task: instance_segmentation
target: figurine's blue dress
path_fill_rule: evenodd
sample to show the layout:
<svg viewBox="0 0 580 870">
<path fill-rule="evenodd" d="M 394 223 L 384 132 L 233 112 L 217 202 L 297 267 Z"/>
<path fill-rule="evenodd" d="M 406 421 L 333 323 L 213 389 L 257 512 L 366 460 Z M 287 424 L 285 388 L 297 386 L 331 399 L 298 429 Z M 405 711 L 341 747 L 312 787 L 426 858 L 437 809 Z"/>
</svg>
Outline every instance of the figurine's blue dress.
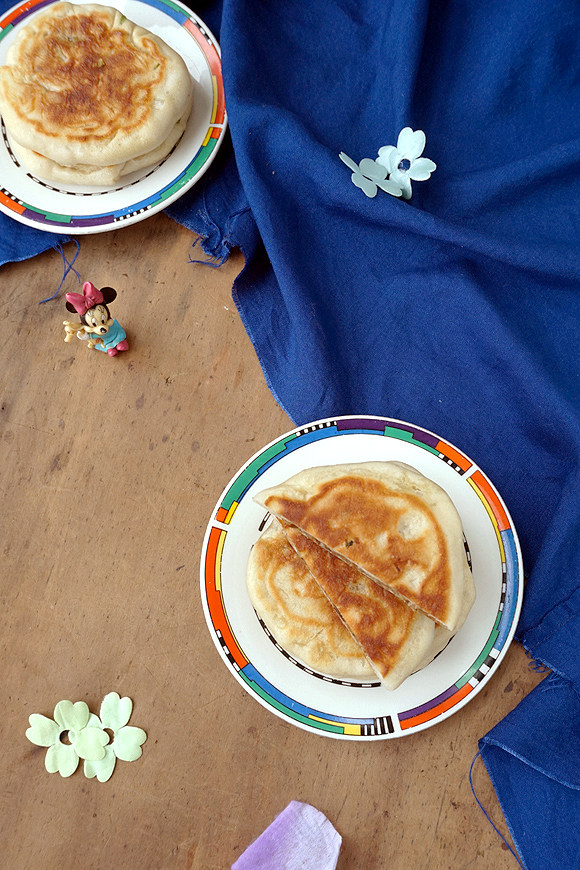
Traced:
<svg viewBox="0 0 580 870">
<path fill-rule="evenodd" d="M 105 352 L 112 348 L 114 348 L 122 341 L 126 338 L 126 334 L 124 330 L 120 325 L 116 319 L 114 319 L 112 324 L 107 333 L 103 336 L 99 336 L 99 337 L 103 343 L 97 343 L 94 348 Z"/>
</svg>

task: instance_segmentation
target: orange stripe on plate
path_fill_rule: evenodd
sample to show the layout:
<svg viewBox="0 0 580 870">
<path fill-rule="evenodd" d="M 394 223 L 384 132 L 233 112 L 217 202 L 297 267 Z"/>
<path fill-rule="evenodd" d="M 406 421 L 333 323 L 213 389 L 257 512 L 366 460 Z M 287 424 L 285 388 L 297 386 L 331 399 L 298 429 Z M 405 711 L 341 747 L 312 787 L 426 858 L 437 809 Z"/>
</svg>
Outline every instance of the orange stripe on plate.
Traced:
<svg viewBox="0 0 580 870">
<path fill-rule="evenodd" d="M 14 20 L 18 17 L 26 10 L 35 4 L 25 4 L 17 8 L 10 14 L 0 20 L 0 26 L 3 30 Z"/>
<path fill-rule="evenodd" d="M 217 113 L 212 111 L 212 123 L 223 124 L 225 117 L 225 97 L 221 69 L 221 62 L 220 57 L 214 45 L 209 42 L 200 32 L 198 27 L 189 19 L 184 22 L 184 27 L 193 37 L 199 45 L 210 68 L 211 74 L 214 81 L 212 84 L 215 90 L 216 98 L 214 101 L 214 111 L 217 107 Z"/>
<path fill-rule="evenodd" d="M 10 198 L 0 191 L 0 202 L 8 208 L 16 213 L 21 214 L 26 210 L 25 206 L 21 205 Z"/>
<path fill-rule="evenodd" d="M 400 727 L 403 730 L 425 723 L 438 716 L 454 706 L 462 699 L 471 692 L 473 687 L 468 682 L 465 685 L 450 697 L 440 704 L 414 717 L 400 721 Z"/>
<path fill-rule="evenodd" d="M 472 462 L 452 447 L 444 442 L 440 441 L 435 448 L 451 460 L 463 470 L 466 471 L 472 464 Z"/>
<path fill-rule="evenodd" d="M 208 543 L 205 564 L 205 584 L 207 601 L 214 629 L 219 630 L 231 655 L 240 668 L 246 667 L 248 661 L 241 651 L 231 631 L 230 626 L 223 608 L 222 598 L 219 590 L 218 573 L 218 563 L 221 558 L 221 551 L 223 544 L 223 538 L 227 533 L 221 529 L 213 528 L 210 533 Z"/>
<path fill-rule="evenodd" d="M 41 4 L 42 0 L 30 0 L 19 6 L 4 18 L 0 18 L 0 29 L 5 29 L 14 20 L 24 13 L 34 9 L 37 6 Z"/>
<path fill-rule="evenodd" d="M 497 496 L 486 479 L 480 471 L 475 471 L 471 477 L 471 479 L 483 493 L 490 506 L 497 521 L 500 531 L 506 530 L 510 528 L 510 524 L 505 511 Z"/>
</svg>

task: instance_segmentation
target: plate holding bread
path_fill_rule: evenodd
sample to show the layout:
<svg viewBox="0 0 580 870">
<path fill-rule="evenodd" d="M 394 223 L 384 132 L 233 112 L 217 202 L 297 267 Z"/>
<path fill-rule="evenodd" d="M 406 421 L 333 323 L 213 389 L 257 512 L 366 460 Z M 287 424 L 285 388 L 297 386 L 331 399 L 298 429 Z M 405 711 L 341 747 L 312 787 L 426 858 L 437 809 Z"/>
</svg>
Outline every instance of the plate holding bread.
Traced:
<svg viewBox="0 0 580 870">
<path fill-rule="evenodd" d="M 227 126 L 219 44 L 199 16 L 179 0 L 110 0 L 102 4 L 70 0 L 25 0 L 0 16 L 0 210 L 15 220 L 45 231 L 63 230 L 71 234 L 102 232 L 142 220 L 171 204 L 194 185 L 209 168 L 222 143 Z"/>
<path fill-rule="evenodd" d="M 305 730 L 343 739 L 382 739 L 406 735 L 438 723 L 473 699 L 499 666 L 515 630 L 522 594 L 521 557 L 515 531 L 501 498 L 478 466 L 462 452 L 429 431 L 394 419 L 371 417 L 338 417 L 297 428 L 264 447 L 242 467 L 223 492 L 207 527 L 201 565 L 202 602 L 211 636 L 230 672 L 264 707 Z M 352 667 L 352 641 L 363 665 L 371 669 L 369 677 Z"/>
</svg>

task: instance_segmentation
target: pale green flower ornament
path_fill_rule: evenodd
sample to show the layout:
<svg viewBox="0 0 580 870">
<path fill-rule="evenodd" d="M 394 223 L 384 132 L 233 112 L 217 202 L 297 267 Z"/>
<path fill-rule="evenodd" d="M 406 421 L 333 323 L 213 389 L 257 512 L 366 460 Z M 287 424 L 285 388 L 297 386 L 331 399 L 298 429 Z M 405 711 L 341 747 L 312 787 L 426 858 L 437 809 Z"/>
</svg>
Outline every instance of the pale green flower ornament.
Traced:
<svg viewBox="0 0 580 870">
<path fill-rule="evenodd" d="M 112 742 L 105 747 L 104 755 L 97 759 L 85 759 L 84 766 L 84 772 L 88 779 L 95 777 L 101 782 L 106 782 L 111 776 L 115 768 L 116 760 L 133 761 L 138 759 L 142 754 L 142 745 L 147 738 L 146 732 L 140 728 L 127 725 L 132 712 L 132 702 L 130 698 L 126 697 L 121 698 L 117 692 L 111 692 L 103 699 L 100 710 L 100 718 L 92 714 L 91 719 L 96 720 L 104 734 L 108 733 L 103 729 L 109 729 L 113 734 Z"/>
<path fill-rule="evenodd" d="M 31 714 L 29 718 L 30 726 L 26 732 L 26 737 L 35 745 L 46 747 L 45 768 L 50 773 L 59 772 L 62 777 L 69 777 L 76 771 L 80 758 L 95 763 L 106 756 L 105 746 L 109 741 L 109 734 L 93 721 L 87 704 L 81 701 L 74 703 L 65 699 L 57 703 L 52 719 L 40 714 Z"/>
<path fill-rule="evenodd" d="M 394 196 L 401 196 L 402 190 L 400 186 L 390 181 L 387 177 L 387 169 L 376 161 L 369 158 L 363 158 L 358 165 L 347 155 L 343 151 L 338 156 L 352 171 L 351 179 L 353 183 L 363 191 L 367 197 L 371 198 L 376 196 L 379 188 Z"/>
</svg>

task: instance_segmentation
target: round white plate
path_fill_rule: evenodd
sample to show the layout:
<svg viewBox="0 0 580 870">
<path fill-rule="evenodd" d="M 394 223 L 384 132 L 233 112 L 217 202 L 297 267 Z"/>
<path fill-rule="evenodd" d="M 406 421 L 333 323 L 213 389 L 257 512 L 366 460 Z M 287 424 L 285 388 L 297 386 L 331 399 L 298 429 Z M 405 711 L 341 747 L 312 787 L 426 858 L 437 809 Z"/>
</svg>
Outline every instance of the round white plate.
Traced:
<svg viewBox="0 0 580 870">
<path fill-rule="evenodd" d="M 227 667 L 254 698 L 279 717 L 311 732 L 342 739 L 383 739 L 401 736 L 425 729 L 448 717 L 470 701 L 495 672 L 512 639 L 521 607 L 523 576 L 519 543 L 504 503 L 486 476 L 469 458 L 431 432 L 397 420 L 367 417 L 341 417 L 316 422 L 283 435 L 255 455 L 228 484 L 217 504 L 206 531 L 201 560 L 201 590 L 204 610 L 210 633 Z M 476 601 L 464 626 L 430 665 L 408 678 L 397 690 L 389 692 L 376 682 L 337 680 L 306 668 L 282 650 L 257 618 L 246 591 L 245 571 L 250 550 L 267 521 L 269 515 L 252 498 L 260 490 L 279 483 L 306 467 L 371 460 L 398 460 L 410 464 L 444 488 L 455 503 L 461 517 L 477 593 Z"/>
<path fill-rule="evenodd" d="M 78 235 L 107 231 L 139 221 L 165 208 L 195 184 L 208 168 L 217 153 L 227 126 L 219 44 L 198 16 L 177 0 L 103 0 L 103 4 L 117 8 L 128 18 L 159 36 L 183 57 L 192 76 L 194 88 L 194 107 L 183 136 L 168 157 L 159 164 L 122 178 L 116 187 L 90 187 L 44 181 L 28 172 L 13 154 L 4 124 L 0 123 L 0 210 L 18 221 L 41 230 Z M 6 53 L 18 30 L 39 10 L 57 0 L 28 0 L 15 6 L 0 18 L 0 65 L 5 62 Z"/>
</svg>

